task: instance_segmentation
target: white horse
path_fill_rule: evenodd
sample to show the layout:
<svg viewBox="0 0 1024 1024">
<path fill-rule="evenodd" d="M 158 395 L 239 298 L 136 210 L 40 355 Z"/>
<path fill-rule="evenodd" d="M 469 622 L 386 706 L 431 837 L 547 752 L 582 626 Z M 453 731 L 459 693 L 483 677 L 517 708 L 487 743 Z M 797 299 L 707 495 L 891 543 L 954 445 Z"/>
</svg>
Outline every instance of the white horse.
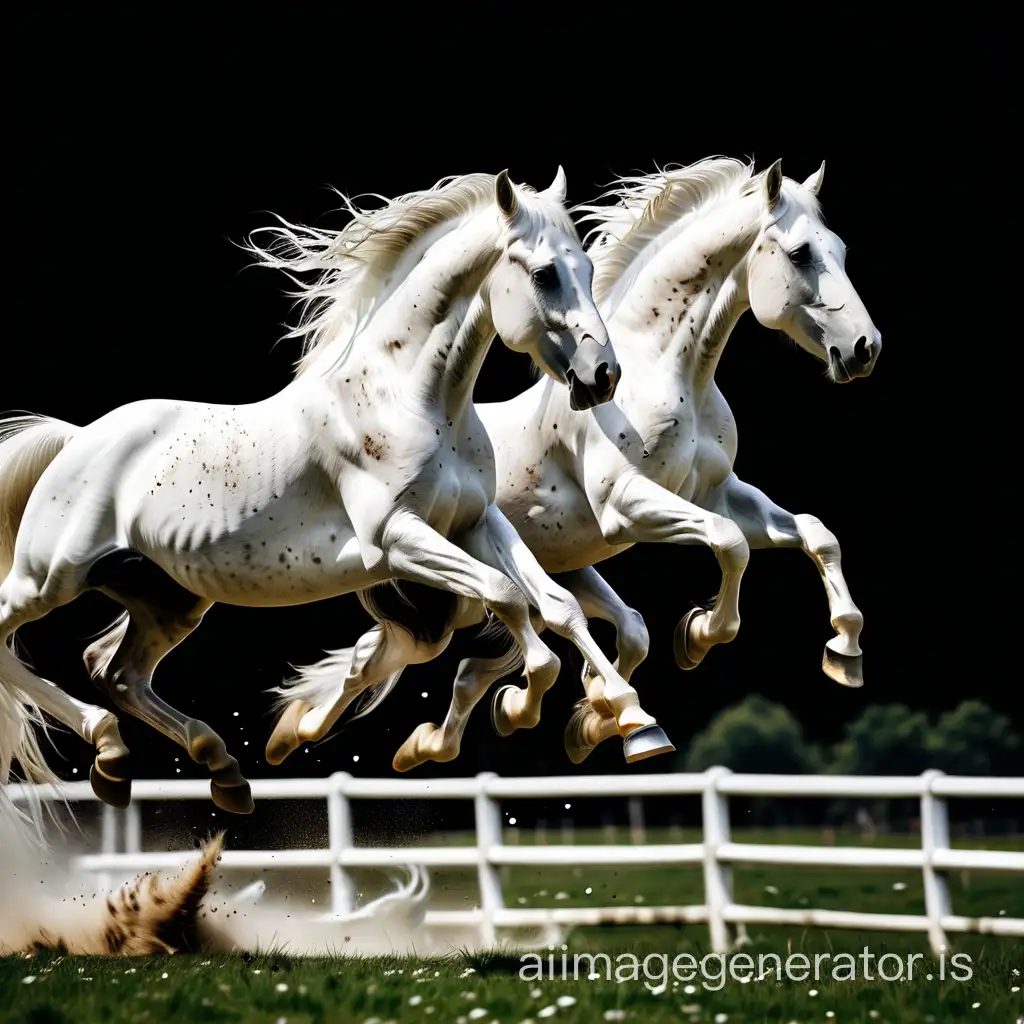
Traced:
<svg viewBox="0 0 1024 1024">
<path fill-rule="evenodd" d="M 510 714 L 518 726 L 535 724 L 543 693 L 554 683 L 560 664 L 531 624 L 530 603 L 548 626 L 573 639 L 589 663 L 609 681 L 624 737 L 639 730 L 638 753 L 674 749 L 590 636 L 576 599 L 550 580 L 496 506 L 493 451 L 472 403 L 473 384 L 495 332 L 563 387 L 575 409 L 610 400 L 619 378 L 615 356 L 591 293 L 592 268 L 564 206 L 565 181 L 562 169 L 542 194 L 511 183 L 507 174 L 464 176 L 361 213 L 337 234 L 285 225 L 260 257 L 265 264 L 317 275 L 303 291 L 308 312 L 297 331 L 307 342 L 295 380 L 268 400 L 237 407 L 153 399 L 122 406 L 83 429 L 45 418 L 14 422 L 0 447 L 0 640 L 92 588 L 106 593 L 128 610 L 84 655 L 91 675 L 116 705 L 156 727 L 211 770 L 212 799 L 225 810 L 247 813 L 253 808 L 249 787 L 214 729 L 171 708 L 154 694 L 150 681 L 157 663 L 195 628 L 214 601 L 247 606 L 295 605 L 355 591 L 380 623 L 361 639 L 331 704 L 290 718 L 277 729 L 279 754 L 324 734 L 354 697 L 404 664 L 438 655 L 467 604 L 496 616 L 521 646 L 529 685 Z M 65 723 L 98 748 L 90 779 L 102 800 L 123 806 L 130 798 L 129 760 L 112 713 L 67 697 L 0 645 L 0 685 Z M 375 585 L 397 579 L 430 586 L 431 604 L 414 607 L 401 592 Z M 40 759 L 25 727 L 15 753 L 29 770 Z"/>
<path fill-rule="evenodd" d="M 844 580 L 836 538 L 812 515 L 792 515 L 732 472 L 738 446 L 735 418 L 713 379 L 718 359 L 736 323 L 747 309 L 766 327 L 780 329 L 826 365 L 833 381 L 846 382 L 871 373 L 880 352 L 880 336 L 845 272 L 845 245 L 822 221 L 817 200 L 825 165 L 801 184 L 782 177 L 780 161 L 761 174 L 739 161 L 716 157 L 676 170 L 620 180 L 616 204 L 578 207 L 599 225 L 589 252 L 595 264 L 594 293 L 616 345 L 624 377 L 613 402 L 584 413 L 573 413 L 558 391 L 542 380 L 512 401 L 477 406 L 497 453 L 499 505 L 544 567 L 575 595 L 588 615 L 613 622 L 617 635 L 617 669 L 627 680 L 647 655 L 649 639 L 642 617 L 624 604 L 592 566 L 641 542 L 709 545 L 723 570 L 722 586 L 712 608 L 693 608 L 677 625 L 674 650 L 680 668 L 693 669 L 713 645 L 733 640 L 739 627 L 738 592 L 751 547 L 798 547 L 812 559 L 822 575 L 836 636 L 826 642 L 824 673 L 844 685 L 862 685 L 860 637 L 863 621 Z M 421 724 L 393 759 L 396 770 L 456 757 L 469 714 L 489 686 L 521 664 L 517 651 L 502 658 L 464 660 L 459 666 L 452 704 L 442 725 Z M 614 731 L 600 676 L 584 668 L 587 698 L 580 703 L 564 734 L 568 755 L 577 764 Z M 513 731 L 518 687 L 506 686 L 495 693 L 492 722 L 501 736 Z M 297 682 L 308 700 L 316 700 L 317 666 Z M 360 712 L 368 713 L 388 692 L 382 685 Z"/>
</svg>

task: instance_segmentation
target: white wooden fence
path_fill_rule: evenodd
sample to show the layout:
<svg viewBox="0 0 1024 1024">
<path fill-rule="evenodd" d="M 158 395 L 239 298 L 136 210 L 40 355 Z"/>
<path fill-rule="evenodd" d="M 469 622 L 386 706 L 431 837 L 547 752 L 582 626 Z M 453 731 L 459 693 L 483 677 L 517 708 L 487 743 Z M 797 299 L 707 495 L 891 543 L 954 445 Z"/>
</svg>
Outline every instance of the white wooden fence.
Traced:
<svg viewBox="0 0 1024 1024">
<path fill-rule="evenodd" d="M 427 925 L 476 924 L 493 940 L 495 929 L 526 926 L 664 922 L 707 923 L 715 952 L 730 951 L 730 924 L 789 925 L 927 933 L 933 952 L 947 946 L 947 933 L 967 932 L 1024 937 L 1024 919 L 954 915 L 946 882 L 946 872 L 959 869 L 1024 874 L 1024 852 L 953 849 L 950 844 L 946 799 L 959 797 L 1024 798 L 1024 778 L 951 777 L 935 770 L 913 777 L 743 775 L 718 767 L 699 774 L 680 774 L 506 778 L 487 773 L 466 779 L 355 778 L 344 772 L 321 779 L 259 780 L 251 782 L 254 800 L 323 798 L 327 801 L 329 847 L 272 851 L 227 850 L 221 864 L 227 868 L 249 869 L 322 867 L 330 871 L 333 913 L 342 914 L 352 909 L 354 893 L 345 868 L 419 864 L 424 867 L 464 867 L 477 869 L 482 905 L 476 910 L 428 911 Z M 690 844 L 600 845 L 505 845 L 499 801 L 503 798 L 627 797 L 701 795 L 703 811 L 703 842 Z M 769 845 L 731 842 L 729 796 L 920 798 L 921 849 L 864 847 Z M 503 865 L 533 866 L 702 865 L 706 900 L 702 905 L 666 907 L 510 908 L 504 905 L 499 869 Z M 733 864 L 906 869 L 922 870 L 926 914 L 911 915 L 739 905 L 732 898 Z M 349 801 L 360 799 L 474 799 L 476 846 L 360 848 L 353 841 Z M 192 852 L 142 852 L 139 801 L 208 800 L 210 784 L 203 780 L 135 781 L 132 804 L 124 813 L 103 807 L 102 852 L 77 858 L 77 867 L 100 875 L 100 884 L 110 888 L 110 872 L 129 873 L 180 866 Z M 72 801 L 96 799 L 87 782 L 63 785 L 58 795 L 48 787 L 10 786 L 15 800 L 65 798 Z M 123 821 L 123 843 L 116 836 Z"/>
</svg>

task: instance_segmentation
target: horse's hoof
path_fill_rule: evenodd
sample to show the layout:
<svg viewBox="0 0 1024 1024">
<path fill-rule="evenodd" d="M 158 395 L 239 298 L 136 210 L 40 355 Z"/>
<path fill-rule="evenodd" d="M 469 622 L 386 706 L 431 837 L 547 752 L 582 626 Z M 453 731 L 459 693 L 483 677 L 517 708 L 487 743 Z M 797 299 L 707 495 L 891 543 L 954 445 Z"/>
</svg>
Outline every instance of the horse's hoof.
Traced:
<svg viewBox="0 0 1024 1024">
<path fill-rule="evenodd" d="M 427 739 L 438 732 L 438 727 L 432 723 L 423 723 L 418 726 L 397 751 L 393 759 L 392 766 L 396 772 L 408 772 L 431 758 L 427 756 L 422 752 Z"/>
<path fill-rule="evenodd" d="M 626 763 L 634 763 L 660 754 L 674 752 L 675 748 L 661 727 L 653 723 L 634 730 L 624 739 L 623 748 Z"/>
<path fill-rule="evenodd" d="M 243 814 L 251 814 L 254 810 L 254 804 L 249 783 L 243 780 L 240 784 L 231 786 L 223 786 L 211 781 L 211 797 L 215 805 L 219 808 L 230 813 Z"/>
<path fill-rule="evenodd" d="M 90 767 L 89 778 L 92 789 L 99 800 L 108 805 L 122 809 L 127 808 L 131 802 L 131 779 L 116 780 L 108 779 L 94 764 Z"/>
<path fill-rule="evenodd" d="M 491 706 L 491 720 L 492 726 L 497 734 L 503 738 L 515 731 L 509 722 L 507 716 L 503 710 L 502 705 L 503 696 L 506 691 L 521 689 L 513 684 L 508 684 L 499 688 L 495 694 Z"/>
<path fill-rule="evenodd" d="M 287 706 L 277 722 L 268 741 L 265 753 L 266 761 L 272 765 L 280 764 L 303 743 L 298 734 L 298 729 L 303 716 L 315 706 L 307 701 L 296 699 Z"/>
<path fill-rule="evenodd" d="M 679 668 L 685 670 L 691 670 L 697 667 L 704 655 L 695 658 L 690 651 L 689 644 L 689 630 L 691 622 L 695 617 L 705 613 L 706 609 L 695 605 L 677 624 L 673 637 L 673 648 L 675 660 Z"/>
<path fill-rule="evenodd" d="M 827 676 L 839 684 L 852 688 L 859 688 L 864 685 L 863 674 L 863 655 L 845 655 L 834 651 L 826 645 L 822 661 L 822 669 Z"/>
</svg>

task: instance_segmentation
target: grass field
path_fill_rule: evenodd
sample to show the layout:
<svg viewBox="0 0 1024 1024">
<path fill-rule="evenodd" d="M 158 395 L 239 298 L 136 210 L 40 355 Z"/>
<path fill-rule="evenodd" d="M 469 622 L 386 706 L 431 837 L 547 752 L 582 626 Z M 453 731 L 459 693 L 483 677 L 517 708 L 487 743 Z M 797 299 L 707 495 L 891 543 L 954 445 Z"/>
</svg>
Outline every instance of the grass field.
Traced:
<svg viewBox="0 0 1024 1024">
<path fill-rule="evenodd" d="M 807 979 L 717 980 L 721 966 L 713 959 L 691 979 L 672 977 L 672 957 L 685 952 L 700 960 L 708 951 L 705 926 L 579 928 L 565 937 L 569 980 L 522 980 L 518 952 L 475 958 L 454 950 L 446 959 L 295 959 L 282 952 L 255 956 L 186 956 L 141 960 L 41 957 L 0 960 L 0 1020 L 31 1024 L 88 1024 L 102 1022 L 215 1021 L 278 1024 L 422 1022 L 452 1024 L 631 1021 L 751 1022 L 937 1022 L 971 1020 L 1012 1024 L 1024 1016 L 1024 942 L 980 936 L 955 936 L 950 951 L 968 956 L 957 971 L 947 959 L 944 980 L 923 936 L 759 927 L 750 929 L 751 943 L 742 949 L 756 969 L 759 955 L 803 953 L 810 959 Z M 734 893 L 740 902 L 908 913 L 924 912 L 920 873 L 864 870 L 737 868 Z M 699 869 L 587 869 L 505 869 L 505 902 L 511 906 L 546 906 L 702 903 L 703 885 Z M 1014 876 L 956 873 L 949 878 L 956 914 L 1024 917 L 1024 880 Z M 432 906 L 458 906 L 477 899 L 471 876 L 454 872 L 432 872 Z M 589 962 L 582 962 L 577 981 L 571 978 L 574 954 L 606 952 L 624 980 L 601 978 L 588 981 Z M 907 958 L 916 953 L 910 980 L 881 981 L 876 964 L 885 952 L 901 957 L 905 980 Z M 737 841 L 822 842 L 822 833 L 738 833 Z M 849 961 L 819 959 L 819 980 L 813 979 L 814 955 L 856 955 L 856 980 L 834 980 L 832 966 L 850 967 Z M 885 836 L 877 845 L 917 845 L 915 837 Z M 865 946 L 875 957 L 868 981 L 859 958 Z M 1019 849 L 1019 840 L 971 844 Z M 320 892 L 321 877 L 309 878 L 310 892 Z M 895 959 L 884 964 L 886 975 L 898 973 Z M 645 974 L 641 962 L 653 953 Z"/>
</svg>

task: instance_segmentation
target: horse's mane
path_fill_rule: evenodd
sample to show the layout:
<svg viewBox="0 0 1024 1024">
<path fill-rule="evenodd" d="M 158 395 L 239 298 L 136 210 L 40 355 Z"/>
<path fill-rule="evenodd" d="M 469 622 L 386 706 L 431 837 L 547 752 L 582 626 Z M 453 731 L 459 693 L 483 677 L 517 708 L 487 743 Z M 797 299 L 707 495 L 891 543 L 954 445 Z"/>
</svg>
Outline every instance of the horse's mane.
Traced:
<svg viewBox="0 0 1024 1024">
<path fill-rule="evenodd" d="M 616 204 L 593 203 L 577 205 L 571 212 L 583 215 L 578 222 L 596 224 L 586 235 L 587 250 L 594 264 L 593 294 L 604 314 L 609 315 L 642 270 L 665 244 L 677 235 L 708 207 L 730 193 L 749 195 L 759 187 L 766 172 L 753 173 L 753 163 L 716 155 L 685 166 L 669 165 L 650 174 L 618 177 L 600 199 L 615 198 Z"/>
<path fill-rule="evenodd" d="M 284 336 L 303 339 L 302 354 L 296 365 L 296 376 L 307 370 L 322 347 L 347 333 L 350 344 L 366 322 L 420 260 L 424 252 L 442 234 L 495 201 L 495 176 L 484 173 L 445 177 L 430 188 L 389 199 L 373 194 L 385 204 L 377 209 L 359 209 L 348 196 L 338 193 L 352 220 L 338 231 L 293 224 L 278 216 L 281 225 L 255 229 L 244 248 L 257 257 L 257 264 L 284 270 L 298 288 L 288 295 L 299 300 L 301 313 L 298 324 Z M 528 217 L 540 212 L 540 196 L 527 185 L 514 185 L 522 210 Z M 270 234 L 271 241 L 264 248 L 252 241 L 255 234 Z M 544 203 L 544 212 L 551 217 L 551 203 Z M 568 213 L 560 208 L 562 218 L 569 224 Z M 304 281 L 298 275 L 316 275 Z"/>
</svg>

